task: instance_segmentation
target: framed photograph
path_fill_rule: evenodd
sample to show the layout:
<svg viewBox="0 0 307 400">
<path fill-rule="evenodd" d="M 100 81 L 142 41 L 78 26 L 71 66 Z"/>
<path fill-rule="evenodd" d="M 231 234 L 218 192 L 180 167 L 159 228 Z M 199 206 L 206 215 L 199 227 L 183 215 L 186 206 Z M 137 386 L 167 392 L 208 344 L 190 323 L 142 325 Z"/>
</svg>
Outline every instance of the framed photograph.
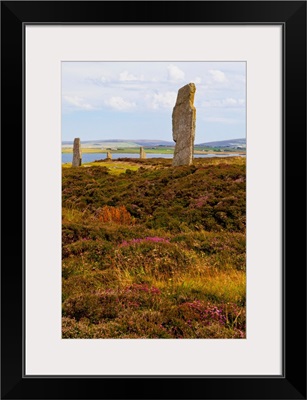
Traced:
<svg viewBox="0 0 307 400">
<path fill-rule="evenodd" d="M 1 394 L 3 399 L 133 399 L 137 398 L 272 399 L 306 399 L 306 1 L 255 2 L 251 1 L 147 2 L 1 2 L 2 49 L 2 242 L 2 361 Z"/>
</svg>

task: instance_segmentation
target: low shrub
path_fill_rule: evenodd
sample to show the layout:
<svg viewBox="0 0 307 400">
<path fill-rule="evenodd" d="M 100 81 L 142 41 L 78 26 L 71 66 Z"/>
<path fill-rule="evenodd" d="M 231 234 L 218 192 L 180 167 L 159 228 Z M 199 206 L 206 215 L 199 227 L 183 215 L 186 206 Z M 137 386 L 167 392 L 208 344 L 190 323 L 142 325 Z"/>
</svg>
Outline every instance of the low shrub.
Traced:
<svg viewBox="0 0 307 400">
<path fill-rule="evenodd" d="M 223 159 L 196 159 L 193 166 L 172 167 L 169 159 L 130 159 L 128 164 L 122 161 L 117 173 L 115 161 L 107 169 L 99 162 L 95 167 L 63 169 L 62 256 L 62 338 L 244 338 L 246 329 L 245 224 L 245 160 L 241 158 Z"/>
<path fill-rule="evenodd" d="M 115 207 L 111 206 L 105 206 L 101 208 L 97 213 L 96 211 L 97 218 L 101 221 L 105 223 L 108 222 L 112 222 L 120 224 L 129 225 L 133 224 L 134 220 L 130 213 L 127 211 L 126 207 L 122 205 L 122 206 Z"/>
<path fill-rule="evenodd" d="M 114 256 L 113 265 L 116 266 L 122 270 L 127 270 L 134 275 L 149 275 L 158 279 L 164 279 L 173 275 L 180 271 L 186 271 L 195 266 L 197 259 L 193 251 L 184 250 L 174 243 L 170 243 L 166 241 L 162 242 L 154 242 L 150 240 L 144 240 L 137 243 L 128 243 L 124 246 L 119 246 L 119 247 Z"/>
</svg>

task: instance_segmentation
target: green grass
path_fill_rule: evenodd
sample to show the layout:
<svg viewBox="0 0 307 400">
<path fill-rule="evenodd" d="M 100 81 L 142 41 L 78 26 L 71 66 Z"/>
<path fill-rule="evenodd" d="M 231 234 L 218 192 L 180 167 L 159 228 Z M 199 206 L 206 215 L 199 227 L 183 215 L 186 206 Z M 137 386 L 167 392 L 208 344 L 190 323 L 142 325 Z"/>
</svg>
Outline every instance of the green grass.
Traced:
<svg viewBox="0 0 307 400">
<path fill-rule="evenodd" d="M 156 159 L 94 163 L 78 168 L 63 167 L 62 258 L 63 338 L 245 338 L 246 276 L 245 267 L 245 160 L 241 158 L 222 159 L 199 159 L 190 167 L 171 167 L 171 160 Z M 119 214 L 124 205 L 131 217 L 124 224 Z"/>
<path fill-rule="evenodd" d="M 109 174 L 114 175 L 118 175 L 126 172 L 127 168 L 128 169 L 132 171 L 137 171 L 140 167 L 140 165 L 134 162 L 129 162 L 113 161 L 101 160 L 103 161 L 98 161 L 86 163 L 85 163 L 79 168 L 98 167 L 103 167 L 107 168 Z M 65 169 L 71 169 L 71 163 L 64 163 L 66 164 L 62 164 L 62 168 Z"/>
</svg>

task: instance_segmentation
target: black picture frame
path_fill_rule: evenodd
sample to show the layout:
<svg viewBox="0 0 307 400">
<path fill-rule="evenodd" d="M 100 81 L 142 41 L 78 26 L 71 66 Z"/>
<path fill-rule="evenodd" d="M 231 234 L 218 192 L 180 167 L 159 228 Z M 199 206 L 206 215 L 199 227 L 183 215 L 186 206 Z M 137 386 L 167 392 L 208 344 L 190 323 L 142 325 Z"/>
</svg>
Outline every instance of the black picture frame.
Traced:
<svg viewBox="0 0 307 400">
<path fill-rule="evenodd" d="M 1 322 L 1 395 L 3 399 L 163 399 L 306 399 L 306 1 L 197 1 L 159 2 L 49 1 L 1 1 L 1 81 L 2 89 L 1 122 L 2 237 Z M 24 184 L 25 174 L 24 165 L 24 90 L 23 73 L 24 53 L 23 30 L 26 23 L 55 24 L 164 24 L 279 24 L 283 25 L 284 39 L 283 91 L 284 95 L 283 150 L 283 277 L 284 291 L 283 376 L 220 376 L 216 377 L 204 376 L 183 377 L 177 376 L 151 377 L 142 376 L 130 377 L 23 377 L 24 353 L 23 343 L 24 319 L 23 308 L 25 259 L 24 254 L 25 239 L 24 214 L 25 201 Z M 14 148 L 14 159 L 7 151 L 13 144 Z"/>
</svg>

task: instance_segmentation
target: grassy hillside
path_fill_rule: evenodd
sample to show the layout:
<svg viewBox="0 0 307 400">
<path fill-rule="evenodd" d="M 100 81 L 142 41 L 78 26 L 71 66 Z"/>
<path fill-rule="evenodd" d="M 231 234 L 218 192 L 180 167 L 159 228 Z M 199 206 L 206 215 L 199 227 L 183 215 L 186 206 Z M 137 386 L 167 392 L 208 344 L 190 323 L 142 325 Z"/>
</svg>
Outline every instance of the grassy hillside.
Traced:
<svg viewBox="0 0 307 400">
<path fill-rule="evenodd" d="M 78 168 L 63 168 L 63 232 L 62 292 L 63 298 L 63 319 L 62 332 L 63 338 L 240 338 L 245 337 L 245 171 L 245 158 L 196 159 L 194 166 L 171 168 L 171 159 L 124 160 L 94 163 Z"/>
</svg>

